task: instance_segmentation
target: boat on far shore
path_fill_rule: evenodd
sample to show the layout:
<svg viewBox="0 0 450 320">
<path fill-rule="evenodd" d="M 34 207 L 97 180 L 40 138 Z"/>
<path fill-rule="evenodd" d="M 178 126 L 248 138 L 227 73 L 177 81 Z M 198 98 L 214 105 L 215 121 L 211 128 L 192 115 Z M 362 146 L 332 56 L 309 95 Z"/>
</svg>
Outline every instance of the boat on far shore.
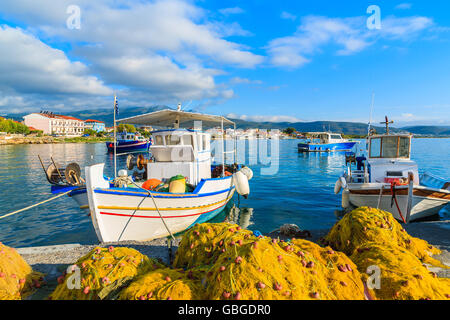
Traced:
<svg viewBox="0 0 450 320">
<path fill-rule="evenodd" d="M 139 134 L 134 133 L 122 132 L 117 135 L 116 150 L 117 153 L 131 152 L 138 151 L 144 151 L 144 152 L 148 150 L 151 144 L 151 140 L 145 138 Z M 106 144 L 109 152 L 114 152 L 114 142 L 109 140 Z"/>
<path fill-rule="evenodd" d="M 307 134 L 310 138 L 306 142 L 298 144 L 298 152 L 326 152 L 347 151 L 351 151 L 353 148 L 360 141 L 355 141 L 347 139 L 342 138 L 341 134 L 326 132 L 312 132 Z"/>
</svg>

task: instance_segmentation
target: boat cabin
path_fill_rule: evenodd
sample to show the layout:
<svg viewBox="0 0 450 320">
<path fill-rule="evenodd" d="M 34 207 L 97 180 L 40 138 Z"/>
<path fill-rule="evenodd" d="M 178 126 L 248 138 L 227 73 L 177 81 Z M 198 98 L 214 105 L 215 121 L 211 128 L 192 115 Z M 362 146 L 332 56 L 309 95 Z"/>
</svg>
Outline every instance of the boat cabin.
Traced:
<svg viewBox="0 0 450 320">
<path fill-rule="evenodd" d="M 380 136 L 372 136 L 368 138 L 369 152 L 369 159 L 410 159 L 411 143 L 411 135 L 382 135 Z"/>
<path fill-rule="evenodd" d="M 196 185 L 203 179 L 207 179 L 211 178 L 211 135 L 201 130 L 202 128 L 220 125 L 223 130 L 224 125 L 231 125 L 236 126 L 233 122 L 221 116 L 210 115 L 181 111 L 181 105 L 178 110 L 163 110 L 119 120 L 119 122 L 140 125 L 149 125 L 161 127 L 168 127 L 170 128 L 151 132 L 153 142 L 149 149 L 153 160 L 147 162 L 147 176 L 150 178 L 155 178 L 163 181 L 177 175 L 182 175 L 186 177 L 189 184 Z M 222 162 L 222 177 L 224 174 L 225 164 Z M 221 151 L 225 154 L 225 149 Z M 185 129 L 188 128 L 197 128 L 195 129 Z M 184 125 L 185 128 L 180 127 Z"/>
<path fill-rule="evenodd" d="M 126 132 L 121 132 L 117 134 L 117 139 L 120 140 L 137 141 L 145 141 L 145 138 L 142 136 L 138 134 L 134 133 L 130 133 L 125 131 Z"/>
<path fill-rule="evenodd" d="M 149 149 L 155 162 L 148 162 L 147 167 L 149 176 L 161 180 L 180 174 L 187 177 L 188 183 L 195 185 L 202 179 L 211 178 L 211 137 L 209 133 L 187 129 L 169 129 L 152 132 L 153 144 Z"/>
<path fill-rule="evenodd" d="M 320 140 L 319 144 L 325 144 L 338 143 L 344 141 L 344 140 L 340 134 L 325 132 L 311 132 L 313 133 L 308 133 L 309 136 L 311 141 L 318 140 Z"/>
<path fill-rule="evenodd" d="M 367 141 L 368 161 L 370 182 L 389 183 L 393 181 L 400 183 L 406 183 L 408 177 L 408 173 L 411 172 L 414 174 L 414 184 L 418 185 L 419 181 L 418 166 L 414 161 L 410 160 L 411 146 L 411 140 L 412 136 L 408 134 L 394 134 L 396 135 L 387 134 L 383 135 L 379 135 L 369 136 Z"/>
</svg>

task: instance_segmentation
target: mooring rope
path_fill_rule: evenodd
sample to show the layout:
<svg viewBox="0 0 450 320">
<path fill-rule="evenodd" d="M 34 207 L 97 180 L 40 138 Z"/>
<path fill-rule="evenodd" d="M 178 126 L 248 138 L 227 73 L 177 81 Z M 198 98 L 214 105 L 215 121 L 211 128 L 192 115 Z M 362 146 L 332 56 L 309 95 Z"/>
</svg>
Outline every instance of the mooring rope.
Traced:
<svg viewBox="0 0 450 320">
<path fill-rule="evenodd" d="M 175 238 L 170 230 L 167 225 L 164 219 L 161 214 L 159 209 L 154 198 L 152 194 L 149 190 L 145 189 L 138 185 L 133 181 L 131 180 L 132 183 L 139 188 L 144 190 L 150 195 L 152 199 L 156 209 L 166 229 L 170 235 L 173 240 L 175 240 Z M 139 204 L 137 208 L 133 213 L 127 222 L 125 226 L 122 231 L 121 235 L 119 236 L 119 240 L 120 239 L 127 226 L 131 219 L 139 208 L 142 203 L 146 198 L 143 198 L 141 202 Z"/>
<path fill-rule="evenodd" d="M 69 190 L 69 191 L 62 193 L 56 196 L 40 202 L 32 205 L 15 211 L 4 215 L 2 216 L 0 216 L 0 219 L 7 218 L 5 217 L 11 216 L 18 213 L 28 210 L 34 207 L 36 207 L 47 202 L 54 200 L 58 198 L 71 192 L 73 190 Z"/>
</svg>

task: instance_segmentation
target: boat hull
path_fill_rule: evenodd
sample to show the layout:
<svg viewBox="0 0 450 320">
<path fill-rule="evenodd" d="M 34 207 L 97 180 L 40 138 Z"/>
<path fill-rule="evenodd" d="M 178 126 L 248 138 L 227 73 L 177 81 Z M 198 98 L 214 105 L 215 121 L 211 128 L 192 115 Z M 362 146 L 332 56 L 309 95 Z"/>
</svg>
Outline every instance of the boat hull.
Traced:
<svg viewBox="0 0 450 320">
<path fill-rule="evenodd" d="M 132 240 L 137 241 L 146 241 L 164 237 L 184 231 L 194 224 L 209 220 L 221 212 L 232 197 L 235 190 L 231 177 L 212 179 L 205 179 L 201 181 L 194 192 L 181 194 L 151 192 L 152 197 L 147 191 L 137 188 L 110 188 L 107 181 L 103 179 L 103 164 L 86 167 L 86 174 L 87 192 L 92 221 L 98 237 L 101 242 L 111 242 Z"/>
<path fill-rule="evenodd" d="M 151 144 L 149 141 L 118 141 L 116 148 L 116 152 L 119 153 L 127 152 L 140 151 L 147 151 L 149 148 Z M 107 145 L 108 152 L 114 152 L 114 142 L 106 142 L 106 147 Z"/>
<path fill-rule="evenodd" d="M 80 209 L 82 209 L 89 210 L 89 206 L 86 188 L 82 188 L 80 189 L 74 190 L 68 194 L 69 196 L 70 197 L 75 200 L 75 202 L 79 205 Z"/>
<path fill-rule="evenodd" d="M 299 143 L 298 146 L 298 151 L 301 152 L 329 152 L 344 151 L 348 151 L 352 150 L 354 146 L 357 142 L 344 142 L 340 143 L 320 144 Z"/>
<path fill-rule="evenodd" d="M 450 202 L 450 192 L 443 190 L 438 190 L 422 187 L 414 187 L 413 192 L 410 217 L 408 221 L 412 221 L 426 218 L 438 214 L 443 207 Z M 349 195 L 349 203 L 356 207 L 367 206 L 381 209 L 390 212 L 398 221 L 403 221 L 395 203 L 396 202 L 392 202 L 392 194 L 389 186 L 384 187 L 380 198 L 380 187 L 370 188 L 359 188 L 361 187 L 352 188 L 350 185 L 348 189 Z M 408 203 L 408 187 L 397 188 L 395 193 L 397 200 L 398 206 L 404 218 L 406 218 Z"/>
</svg>

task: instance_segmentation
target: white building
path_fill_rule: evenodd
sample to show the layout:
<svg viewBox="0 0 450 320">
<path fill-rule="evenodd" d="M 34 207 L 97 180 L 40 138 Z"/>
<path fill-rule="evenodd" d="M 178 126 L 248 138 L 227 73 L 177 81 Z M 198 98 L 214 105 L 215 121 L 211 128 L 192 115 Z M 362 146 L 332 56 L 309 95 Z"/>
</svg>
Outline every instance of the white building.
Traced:
<svg viewBox="0 0 450 320">
<path fill-rule="evenodd" d="M 24 124 L 43 131 L 44 134 L 51 134 L 69 136 L 80 136 L 83 134 L 85 126 L 84 121 L 70 116 L 59 115 L 48 112 L 43 112 L 39 113 L 32 113 L 23 117 L 24 119 Z"/>
</svg>

